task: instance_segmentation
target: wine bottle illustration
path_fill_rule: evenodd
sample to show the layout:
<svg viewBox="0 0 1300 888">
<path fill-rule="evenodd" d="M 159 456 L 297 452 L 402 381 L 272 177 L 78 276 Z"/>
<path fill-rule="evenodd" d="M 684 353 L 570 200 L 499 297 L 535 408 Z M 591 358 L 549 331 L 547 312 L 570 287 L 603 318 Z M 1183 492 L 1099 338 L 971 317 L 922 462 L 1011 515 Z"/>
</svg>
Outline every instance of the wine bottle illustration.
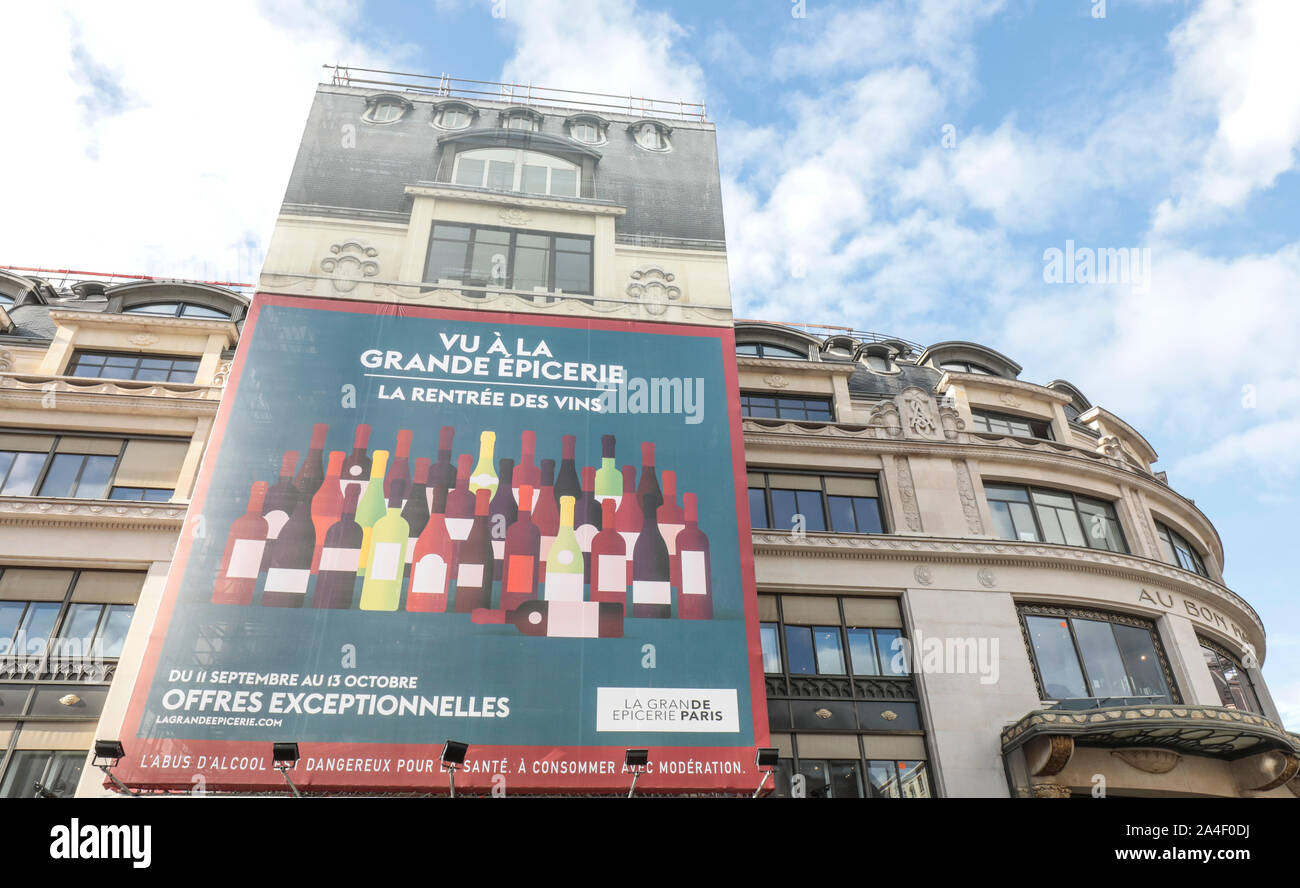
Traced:
<svg viewBox="0 0 1300 888">
<path fill-rule="evenodd" d="M 374 523 L 370 538 L 369 556 L 365 562 L 365 575 L 360 604 L 362 610 L 395 611 L 399 609 L 405 566 L 405 552 L 410 536 L 409 524 L 401 515 L 406 482 L 400 478 L 393 481 L 385 515 Z"/>
<path fill-rule="evenodd" d="M 517 518 L 507 529 L 503 555 L 504 568 L 501 597 L 501 609 L 511 610 L 523 603 L 536 597 L 541 534 L 531 517 L 531 510 L 534 488 L 526 484 L 521 487 Z"/>
<path fill-rule="evenodd" d="M 613 499 L 617 507 L 623 493 L 623 478 L 615 463 L 615 435 L 603 435 L 601 440 L 602 444 L 602 454 L 600 468 L 596 471 L 594 493 L 597 500 L 602 502 L 606 499 Z"/>
<path fill-rule="evenodd" d="M 430 493 L 441 483 L 446 491 L 450 491 L 456 485 L 457 475 L 457 470 L 452 458 L 452 453 L 455 428 L 451 426 L 444 426 L 440 428 L 437 458 L 434 464 L 431 468 L 427 487 Z M 430 509 L 432 509 L 432 502 L 430 498 Z"/>
<path fill-rule="evenodd" d="M 678 598 L 678 617 L 686 619 L 711 619 L 713 615 L 711 576 L 711 567 L 708 538 L 698 527 L 697 499 L 695 493 L 686 493 L 683 498 L 685 503 L 685 527 L 676 539 L 681 572 L 680 591 Z"/>
<path fill-rule="evenodd" d="M 391 498 L 391 491 L 394 484 L 398 481 L 404 482 L 404 489 L 410 490 L 411 478 L 409 460 L 409 456 L 413 434 L 411 430 L 402 429 L 397 433 L 396 448 L 385 474 L 383 487 L 385 499 Z"/>
<path fill-rule="evenodd" d="M 427 481 L 430 468 L 430 459 L 421 457 L 415 460 L 413 475 L 414 479 L 402 511 L 402 516 L 407 522 L 410 528 L 410 538 L 406 553 L 406 561 L 409 565 L 413 559 L 416 541 L 426 525 L 430 517 L 429 500 L 426 494 Z"/>
<path fill-rule="evenodd" d="M 541 490 L 535 497 L 532 519 L 537 526 L 541 535 L 539 553 L 539 584 L 544 581 L 546 569 L 546 557 L 549 552 L 559 528 L 559 514 L 556 501 L 553 494 L 553 484 L 555 465 L 554 460 L 544 458 L 541 462 Z"/>
<path fill-rule="evenodd" d="M 367 452 L 371 428 L 369 424 L 361 424 L 356 427 L 352 452 L 344 461 L 341 474 L 341 482 L 344 494 L 348 486 L 357 486 L 361 495 L 371 472 L 371 460 Z"/>
<path fill-rule="evenodd" d="M 627 607 L 628 563 L 626 544 L 623 537 L 616 529 L 615 502 L 612 496 L 601 503 L 604 528 L 593 539 L 590 553 L 591 575 L 591 587 L 590 600 L 595 601 L 617 603 Z"/>
<path fill-rule="evenodd" d="M 657 523 L 657 510 L 661 502 L 659 495 L 652 491 L 642 498 L 643 524 L 633 551 L 632 617 L 666 618 L 671 616 L 671 606 L 670 563 L 666 546 L 659 531 Z"/>
<path fill-rule="evenodd" d="M 432 505 L 428 520 L 414 545 L 414 553 L 411 559 L 411 575 L 406 602 L 406 610 L 418 612 L 444 612 L 447 608 L 449 587 L 454 559 L 454 542 L 447 530 L 445 512 L 447 500 L 447 483 L 445 475 L 432 484 Z"/>
<path fill-rule="evenodd" d="M 571 495 L 560 498 L 560 515 L 558 532 L 547 554 L 547 566 L 543 596 L 549 601 L 583 601 L 584 561 L 573 527 L 575 499 Z"/>
<path fill-rule="evenodd" d="M 480 448 L 478 461 L 470 478 L 470 492 L 476 494 L 481 489 L 488 490 L 490 496 L 496 495 L 499 483 L 499 479 L 493 463 L 493 455 L 495 440 L 495 431 L 485 431 L 480 434 Z"/>
<path fill-rule="evenodd" d="M 496 575 L 501 576 L 503 556 L 507 529 L 517 518 L 518 510 L 511 482 L 514 470 L 514 461 L 509 458 L 503 458 L 498 462 L 499 486 L 490 503 L 491 529 Z"/>
<path fill-rule="evenodd" d="M 309 449 L 295 478 L 294 484 L 300 495 L 309 499 L 313 498 L 322 484 L 325 477 L 323 459 L 323 452 L 329 428 L 328 424 L 318 423 L 313 425 L 313 429 Z"/>
<path fill-rule="evenodd" d="M 453 540 L 460 542 L 467 539 L 472 528 L 475 508 L 475 496 L 469 489 L 472 458 L 470 454 L 463 454 L 459 457 L 457 475 L 454 487 L 447 495 L 445 516 L 447 530 Z"/>
<path fill-rule="evenodd" d="M 681 507 L 677 505 L 676 484 L 676 474 L 671 470 L 666 470 L 663 474 L 663 505 L 659 507 L 657 517 L 659 528 L 669 552 L 670 558 L 676 555 L 676 538 L 685 525 L 684 513 Z M 674 586 L 679 585 L 674 581 Z"/>
<path fill-rule="evenodd" d="M 572 435 L 563 435 L 562 440 L 562 459 L 554 483 L 554 496 L 557 507 L 564 496 L 572 497 L 576 503 L 581 494 L 581 489 L 576 464 L 576 437 Z"/>
<path fill-rule="evenodd" d="M 632 581 L 632 556 L 643 522 L 640 502 L 635 492 L 635 467 L 626 464 L 621 470 L 623 478 L 623 489 L 625 493 L 620 500 L 616 513 L 616 528 L 624 540 L 626 551 L 629 555 L 627 580 L 630 585 Z"/>
<path fill-rule="evenodd" d="M 312 500 L 311 513 L 316 533 L 316 548 L 313 560 L 312 570 L 317 571 L 325 534 L 341 515 L 345 499 L 342 494 L 339 482 L 343 464 L 346 454 L 342 451 L 332 451 L 330 455 L 325 478 Z"/>
<path fill-rule="evenodd" d="M 310 579 L 316 539 L 309 498 L 302 496 L 298 500 L 293 513 L 281 529 L 276 539 L 267 543 L 267 574 L 261 602 L 264 606 L 300 608 L 304 605 Z"/>
<path fill-rule="evenodd" d="M 313 607 L 329 609 L 350 609 L 353 605 L 364 532 L 355 519 L 361 489 L 360 485 L 351 485 L 344 496 L 341 514 L 338 520 L 327 529 L 320 554 L 313 600 Z"/>
<path fill-rule="evenodd" d="M 604 602 L 582 601 L 547 600 L 526 602 L 507 614 L 507 620 L 523 634 L 533 636 L 578 638 L 623 637 L 623 605 Z"/>
<path fill-rule="evenodd" d="M 475 514 L 469 536 L 459 548 L 457 555 L 456 575 L 455 612 L 468 613 L 478 608 L 490 608 L 493 583 L 493 567 L 494 561 L 491 543 L 490 516 L 490 495 L 487 488 L 481 488 L 475 495 Z"/>
<path fill-rule="evenodd" d="M 364 576 L 369 560 L 373 525 L 386 514 L 387 508 L 386 500 L 383 496 L 383 479 L 389 455 L 388 451 L 378 450 L 373 455 L 370 480 L 359 500 L 356 515 L 356 521 L 363 529 L 363 540 L 360 563 L 360 573 Z"/>
<path fill-rule="evenodd" d="M 232 523 L 214 587 L 212 603 L 247 605 L 252 603 L 266 543 L 267 523 L 262 513 L 268 489 L 268 483 L 259 481 L 251 486 L 246 512 Z"/>
<path fill-rule="evenodd" d="M 526 429 L 521 436 L 521 450 L 520 459 L 515 468 L 512 484 L 516 503 L 520 503 L 520 492 L 523 485 L 531 486 L 535 493 L 540 487 L 540 470 L 535 460 L 535 452 L 536 432 Z"/>
<path fill-rule="evenodd" d="M 287 451 L 283 457 L 278 481 L 268 490 L 263 506 L 263 515 L 267 522 L 268 529 L 267 538 L 268 543 L 275 540 L 297 506 L 300 495 L 293 481 L 293 473 L 298 461 L 298 451 Z M 263 556 L 262 571 L 268 570 L 270 551 L 268 546 Z"/>
</svg>

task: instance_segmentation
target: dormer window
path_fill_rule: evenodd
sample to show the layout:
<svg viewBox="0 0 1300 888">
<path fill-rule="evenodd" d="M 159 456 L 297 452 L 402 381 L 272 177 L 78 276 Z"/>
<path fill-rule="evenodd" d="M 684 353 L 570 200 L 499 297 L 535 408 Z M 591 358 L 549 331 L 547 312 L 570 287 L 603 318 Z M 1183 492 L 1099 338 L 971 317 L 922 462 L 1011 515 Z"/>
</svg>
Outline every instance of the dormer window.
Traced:
<svg viewBox="0 0 1300 888">
<path fill-rule="evenodd" d="M 468 128 L 477 114 L 470 106 L 457 103 L 448 103 L 437 108 L 434 113 L 433 124 L 440 128 L 450 130 L 458 130 Z"/>
<path fill-rule="evenodd" d="M 517 149 L 502 149 L 495 148 L 464 151 L 456 155 L 452 181 L 456 184 L 529 194 L 575 197 L 579 194 L 579 168 L 573 163 L 545 154 Z"/>
<path fill-rule="evenodd" d="M 124 313 L 146 314 L 169 317 L 181 317 L 207 319 L 229 320 L 231 315 L 227 312 L 199 304 L 187 302 L 159 302 L 136 305 L 123 309 Z"/>
<path fill-rule="evenodd" d="M 642 120 L 629 125 L 629 130 L 638 146 L 645 150 L 661 152 L 670 151 L 672 147 L 670 139 L 671 128 L 661 122 L 648 120 Z"/>
<path fill-rule="evenodd" d="M 537 112 L 527 108 L 517 108 L 501 112 L 501 126 L 505 129 L 523 132 L 541 132 L 542 116 Z"/>
<path fill-rule="evenodd" d="M 576 141 L 590 145 L 603 144 L 606 140 L 606 134 L 608 122 L 601 118 L 589 115 L 579 115 L 570 118 L 564 122 L 569 137 Z"/>
<path fill-rule="evenodd" d="M 394 95 L 369 96 L 366 100 L 366 110 L 362 116 L 366 122 L 378 124 L 385 124 L 397 122 L 413 107 L 411 103 L 402 97 Z"/>
<path fill-rule="evenodd" d="M 736 355 L 774 359 L 799 360 L 808 360 L 808 354 L 794 349 L 762 342 L 736 343 Z"/>
</svg>

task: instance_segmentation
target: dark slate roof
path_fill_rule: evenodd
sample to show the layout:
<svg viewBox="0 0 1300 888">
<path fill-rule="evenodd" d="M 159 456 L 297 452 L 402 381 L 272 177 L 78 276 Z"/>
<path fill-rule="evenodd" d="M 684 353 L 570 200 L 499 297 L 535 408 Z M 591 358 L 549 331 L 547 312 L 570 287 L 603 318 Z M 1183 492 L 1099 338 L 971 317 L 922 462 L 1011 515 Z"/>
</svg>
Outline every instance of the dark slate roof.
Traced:
<svg viewBox="0 0 1300 888">
<path fill-rule="evenodd" d="M 17 306 L 12 306 L 7 309 L 10 318 L 14 324 L 14 330 L 8 335 L 26 338 L 47 339 L 52 339 L 55 333 L 55 325 L 49 317 L 49 309 L 55 306 L 48 306 L 36 304 L 25 304 Z"/>
<path fill-rule="evenodd" d="M 368 91 L 352 87 L 320 86 L 314 98 L 285 196 L 284 204 L 339 209 L 365 214 L 408 214 L 411 205 L 403 190 L 408 185 L 436 180 L 440 138 L 450 134 L 431 125 L 433 106 L 442 100 L 431 96 L 403 93 L 415 106 L 397 122 L 377 125 L 362 121 Z M 618 235 L 649 238 L 661 237 L 721 242 L 725 240 L 715 132 L 711 125 L 670 121 L 672 150 L 663 154 L 638 148 L 626 128 L 633 116 L 603 115 L 609 119 L 606 144 L 591 146 L 600 156 L 595 173 L 595 199 L 626 207 L 626 215 L 615 221 Z M 540 133 L 584 149 L 568 139 L 563 123 L 574 111 L 557 108 L 538 108 L 545 115 Z M 496 128 L 498 111 L 507 104 L 469 101 L 480 112 L 473 128 Z"/>
<path fill-rule="evenodd" d="M 877 373 L 859 364 L 855 369 L 847 384 L 851 394 L 856 397 L 875 399 L 892 397 L 900 393 L 909 386 L 917 386 L 931 392 L 942 376 L 942 371 L 926 367 L 901 362 L 896 365 L 900 371 L 896 374 L 887 374 Z"/>
</svg>

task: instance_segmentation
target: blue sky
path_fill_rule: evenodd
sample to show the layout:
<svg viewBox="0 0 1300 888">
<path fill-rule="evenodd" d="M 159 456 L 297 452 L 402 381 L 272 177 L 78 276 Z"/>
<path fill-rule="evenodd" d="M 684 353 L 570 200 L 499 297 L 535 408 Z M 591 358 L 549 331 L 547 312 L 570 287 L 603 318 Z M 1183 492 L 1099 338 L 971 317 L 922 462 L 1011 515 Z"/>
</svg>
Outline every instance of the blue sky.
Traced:
<svg viewBox="0 0 1300 888">
<path fill-rule="evenodd" d="M 40 92 L 11 77 L 0 90 L 0 114 L 28 136 L 0 140 L 9 211 L 0 215 L 0 262 L 252 281 L 269 235 L 321 63 L 333 62 L 707 102 L 718 128 L 733 295 L 739 316 L 843 324 L 926 342 L 960 338 L 984 342 L 1021 362 L 1027 381 L 1067 380 L 1139 429 L 1157 449 L 1172 484 L 1211 516 L 1225 543 L 1227 583 L 1258 609 L 1270 633 L 1265 675 L 1291 729 L 1300 729 L 1300 632 L 1290 560 L 1300 488 L 1300 156 L 1299 3 L 1289 0 L 888 0 L 877 2 L 652 3 L 629 0 L 290 0 L 273 4 L 234 0 L 217 5 L 56 3 L 18 9 L 15 32 L 29 35 L 5 54 Z M 1069 240 L 1082 247 L 1150 249 L 1149 285 L 1045 283 L 1043 253 Z"/>
</svg>

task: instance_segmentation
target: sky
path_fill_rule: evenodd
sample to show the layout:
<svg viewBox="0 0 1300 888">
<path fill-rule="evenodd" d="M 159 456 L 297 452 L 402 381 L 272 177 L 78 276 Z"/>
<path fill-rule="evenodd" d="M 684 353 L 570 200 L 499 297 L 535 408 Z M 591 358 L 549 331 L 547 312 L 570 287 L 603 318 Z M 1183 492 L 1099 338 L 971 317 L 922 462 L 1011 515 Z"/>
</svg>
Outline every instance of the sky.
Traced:
<svg viewBox="0 0 1300 888">
<path fill-rule="evenodd" d="M 1028 381 L 1066 380 L 1140 430 L 1160 454 L 1159 468 L 1214 521 L 1225 546 L 1227 584 L 1257 608 L 1269 633 L 1264 676 L 1290 730 L 1300 730 L 1300 617 L 1290 552 L 1300 525 L 1300 137 L 1300 3 L 1293 0 L 775 0 L 653 3 L 646 0 L 228 0 L 218 3 L 48 1 L 6 5 L 8 75 L 0 91 L 0 263 L 238 281 L 255 280 L 322 66 L 332 63 L 705 102 L 718 134 L 733 302 L 740 317 L 839 324 L 927 343 L 959 338 L 987 344 L 1021 363 Z M 1141 263 L 1113 283 L 1053 279 L 1046 259 L 1069 243 L 1092 250 L 1136 250 Z"/>
</svg>

